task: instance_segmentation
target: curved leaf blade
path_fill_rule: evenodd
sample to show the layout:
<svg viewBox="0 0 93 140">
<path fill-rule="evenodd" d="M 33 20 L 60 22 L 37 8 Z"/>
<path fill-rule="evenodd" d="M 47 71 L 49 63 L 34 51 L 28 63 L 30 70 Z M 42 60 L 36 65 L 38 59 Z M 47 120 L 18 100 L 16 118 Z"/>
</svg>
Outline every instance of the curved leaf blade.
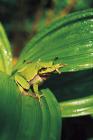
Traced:
<svg viewBox="0 0 93 140">
<path fill-rule="evenodd" d="M 20 117 L 21 103 L 20 105 L 21 100 L 20 95 L 19 95 L 15 85 L 14 81 L 11 81 L 9 77 L 9 76 L 6 75 L 2 73 L 0 73 L 0 139 L 3 140 L 11 140 L 16 138 L 16 135 L 19 124 Z"/>
<path fill-rule="evenodd" d="M 88 10 L 81 12 L 81 11 L 74 14 L 72 14 L 55 22 L 52 24 L 47 28 L 32 39 L 24 49 L 21 54 L 19 61 L 16 67 L 17 69 L 19 66 L 19 65 L 23 64 L 24 60 L 27 61 L 32 61 L 30 62 L 36 61 L 39 59 L 41 59 L 43 61 L 52 61 L 56 58 L 54 57 L 58 57 L 58 60 L 55 61 L 55 63 L 59 63 L 68 64 L 61 70 L 65 72 L 70 71 L 74 71 L 86 69 L 91 68 L 93 67 L 93 37 L 92 39 L 93 33 L 93 10 Z"/>
<path fill-rule="evenodd" d="M 34 140 L 32 139 L 39 140 L 58 140 L 60 139 L 61 121 L 61 117 L 59 105 L 55 98 L 49 90 L 44 90 L 41 92 L 45 95 L 42 98 L 40 102 L 36 99 L 32 97 L 22 96 L 22 94 L 20 93 L 18 88 L 16 84 L 15 85 L 15 81 L 8 76 L 3 73 L 0 73 L 0 79 L 1 77 L 0 84 L 0 113 L 1 111 L 0 120 L 0 140 L 22 140 Z"/>
<path fill-rule="evenodd" d="M 93 113 L 93 85 L 92 87 L 93 83 L 93 78 L 92 74 L 93 74 L 92 70 L 87 71 L 78 72 L 70 74 L 69 73 L 69 77 L 68 78 L 64 77 L 63 84 L 61 79 L 60 84 L 64 86 L 60 89 L 60 92 L 62 92 L 61 99 L 59 96 L 60 100 L 60 105 L 61 109 L 62 117 L 73 117 L 77 116 L 92 115 Z"/>
<path fill-rule="evenodd" d="M 43 127 L 47 127 L 47 129 L 43 129 L 42 133 L 41 138 L 40 140 L 48 140 L 46 139 L 51 140 L 60 140 L 61 132 L 61 119 L 60 108 L 58 103 L 56 99 L 52 93 L 49 89 L 43 89 L 42 92 L 44 95 L 48 108 L 49 113 L 45 114 L 49 116 L 49 120 L 46 120 L 49 122 L 46 122 L 45 118 L 44 120 L 43 121 Z M 46 131 L 48 131 L 48 135 L 47 136 Z M 43 106 L 42 103 L 41 105 Z M 44 119 L 45 117 L 43 117 Z"/>
<path fill-rule="evenodd" d="M 9 41 L 7 37 L 4 29 L 1 23 L 0 24 L 0 71 L 2 71 L 6 73 L 7 74 L 11 74 L 12 68 L 12 54 Z"/>
<path fill-rule="evenodd" d="M 22 99 L 22 104 L 21 115 L 20 119 L 19 126 L 16 138 L 16 140 L 31 140 L 35 139 L 40 140 L 42 124 L 42 116 L 41 109 L 40 105 L 38 101 L 33 99 L 34 98 L 23 96 Z"/>
<path fill-rule="evenodd" d="M 62 118 L 73 117 L 81 116 L 88 115 L 92 115 L 93 113 L 93 96 L 87 96 L 89 97 L 74 100 L 72 100 L 60 103 L 60 105 L 62 116 L 61 114 Z"/>
</svg>

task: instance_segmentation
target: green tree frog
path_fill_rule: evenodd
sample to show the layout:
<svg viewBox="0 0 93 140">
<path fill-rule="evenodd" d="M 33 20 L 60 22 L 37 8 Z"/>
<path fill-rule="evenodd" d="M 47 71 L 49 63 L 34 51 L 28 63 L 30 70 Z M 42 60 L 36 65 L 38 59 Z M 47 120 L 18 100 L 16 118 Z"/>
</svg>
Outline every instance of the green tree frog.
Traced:
<svg viewBox="0 0 93 140">
<path fill-rule="evenodd" d="M 48 62 L 42 62 L 39 60 L 40 61 L 27 63 L 16 72 L 14 78 L 21 92 L 22 93 L 27 96 L 33 96 L 39 99 L 39 102 L 41 97 L 42 96 L 44 95 L 41 95 L 40 94 L 38 88 L 38 86 L 46 80 L 50 74 L 55 73 L 55 72 L 60 73 L 59 68 L 65 67 L 64 66 L 64 64 L 53 64 L 53 62 L 52 61 Z M 34 93 L 34 94 L 29 93 L 29 90 L 31 87 L 32 89 Z"/>
</svg>

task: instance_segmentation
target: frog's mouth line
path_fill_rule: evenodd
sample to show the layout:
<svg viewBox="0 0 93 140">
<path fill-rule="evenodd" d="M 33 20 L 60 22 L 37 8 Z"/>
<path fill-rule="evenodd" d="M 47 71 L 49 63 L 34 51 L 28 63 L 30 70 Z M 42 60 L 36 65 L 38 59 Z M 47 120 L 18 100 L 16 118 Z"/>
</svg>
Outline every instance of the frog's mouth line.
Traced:
<svg viewBox="0 0 93 140">
<path fill-rule="evenodd" d="M 39 74 L 40 77 L 44 79 L 46 79 L 50 77 L 51 73 L 47 73 L 45 74 Z"/>
</svg>

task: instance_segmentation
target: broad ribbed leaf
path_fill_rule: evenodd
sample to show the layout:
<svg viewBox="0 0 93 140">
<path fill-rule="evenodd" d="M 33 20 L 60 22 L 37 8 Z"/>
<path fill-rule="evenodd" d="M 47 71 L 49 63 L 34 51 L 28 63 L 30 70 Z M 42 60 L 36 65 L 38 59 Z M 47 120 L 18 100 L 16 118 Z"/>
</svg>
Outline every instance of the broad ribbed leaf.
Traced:
<svg viewBox="0 0 93 140">
<path fill-rule="evenodd" d="M 78 99 L 72 100 L 65 102 L 60 103 L 61 110 L 62 116 L 63 118 L 70 117 L 82 116 L 87 115 L 92 115 L 93 113 L 93 96 L 92 95 L 85 98 Z"/>
<path fill-rule="evenodd" d="M 8 76 L 3 74 L 4 73 L 0 73 L 0 140 L 14 140 L 16 139 L 16 135 L 17 133 L 20 120 L 21 114 L 21 108 L 22 108 L 20 95 L 19 94 L 16 88 L 16 86 L 14 82 L 15 81 L 10 80 Z"/>
<path fill-rule="evenodd" d="M 48 79 L 42 87 L 43 88 L 49 87 L 48 88 L 54 93 L 56 97 L 59 102 L 61 110 L 61 117 L 63 118 L 70 117 L 81 116 L 88 115 L 92 115 L 93 113 L 93 76 L 93 72 L 91 69 L 86 71 L 73 72 L 63 73 L 59 75 L 55 75 Z"/>
<path fill-rule="evenodd" d="M 93 10 L 87 10 L 85 11 L 76 13 L 68 16 L 55 22 L 35 37 L 29 43 L 24 49 L 22 53 L 21 54 L 19 61 L 15 69 L 19 67 L 19 65 L 23 64 L 24 60 L 31 61 L 31 62 L 36 61 L 41 58 L 41 61 L 50 61 L 56 58 L 59 58 L 54 62 L 57 63 L 63 63 L 68 65 L 63 68 L 63 72 L 72 71 L 83 70 L 87 68 L 87 69 L 93 67 L 93 34 Z M 52 81 L 50 85 L 53 85 L 52 89 L 53 91 L 52 92 L 56 94 L 58 97 L 57 92 L 59 92 L 59 96 L 63 97 L 63 99 L 69 98 L 68 97 L 68 92 L 71 97 L 71 93 L 75 95 L 77 95 L 75 88 L 79 90 L 78 93 L 82 95 L 83 94 L 82 98 L 91 91 L 92 91 L 92 87 L 91 85 L 90 91 L 88 87 L 86 91 L 86 84 L 88 84 L 92 85 L 92 81 L 91 76 L 89 81 L 85 80 L 85 79 L 88 75 L 84 77 L 82 77 L 83 82 L 76 83 L 73 79 L 69 79 L 72 80 L 67 82 L 71 85 L 70 86 L 64 85 L 64 81 L 60 83 L 58 87 L 54 85 L 54 80 L 57 86 L 58 84 L 57 80 L 58 74 L 55 79 Z M 84 99 L 76 99 L 74 102 L 74 97 L 71 103 L 71 101 L 65 102 L 65 101 L 61 103 L 62 115 L 63 117 L 80 116 L 78 115 L 92 114 L 92 106 L 91 102 L 92 98 L 90 95 L 88 98 L 90 99 L 86 99 L 87 95 Z M 73 80 L 76 85 L 71 84 Z M 76 103 L 78 104 L 78 100 L 80 103 L 80 105 L 75 105 Z M 62 75 L 58 77 L 60 77 L 61 80 L 63 77 L 63 75 Z M 82 100 L 84 100 L 84 104 L 82 104 Z M 80 75 L 80 79 L 81 81 L 81 77 Z M 47 87 L 51 88 L 49 86 L 49 85 Z M 87 101 L 85 100 L 88 100 L 88 104 Z M 81 84 L 84 83 L 84 85 Z M 71 108 L 69 106 L 70 104 Z M 69 78 L 69 73 L 68 76 Z M 83 88 L 81 87 L 84 86 Z"/>
<path fill-rule="evenodd" d="M 23 60 L 32 61 L 30 62 L 36 61 L 39 59 L 41 59 L 41 61 L 52 61 L 56 58 L 58 58 L 55 62 L 55 63 L 59 63 L 68 64 L 62 69 L 64 72 L 71 71 L 75 71 L 93 67 L 93 10 L 88 10 L 81 12 L 81 11 L 74 14 L 72 14 L 55 22 L 41 32 L 32 39 L 24 49 L 21 54 L 19 61 L 16 67 L 17 68 L 25 61 Z"/>
<path fill-rule="evenodd" d="M 63 91 L 62 92 L 61 98 L 59 97 L 57 98 L 60 98 L 60 105 L 61 109 L 62 117 L 72 117 L 77 116 L 92 115 L 93 113 L 93 78 L 92 74 L 93 74 L 92 70 L 88 71 L 85 71 L 84 73 L 84 71 L 71 74 L 70 73 L 68 79 L 66 75 L 66 78 L 65 76 L 63 81 L 61 80 L 59 85 L 60 87 L 60 84 L 63 85 L 60 90 L 59 92 Z M 57 89 L 55 90 L 56 94 L 57 94 Z"/>
<path fill-rule="evenodd" d="M 60 140 L 61 132 L 61 119 L 60 108 L 58 103 L 52 93 L 49 89 L 46 89 L 42 90 L 42 92 L 43 93 L 45 98 L 45 102 L 44 103 L 44 99 L 41 104 L 42 108 L 43 118 L 42 117 L 43 121 L 42 124 L 43 124 L 41 136 L 41 139 L 39 140 Z"/>
<path fill-rule="evenodd" d="M 3 27 L 1 23 L 0 24 L 0 71 L 2 71 L 8 74 L 11 74 L 12 68 L 12 55 L 11 51 L 10 44 L 7 37 Z"/>
<path fill-rule="evenodd" d="M 14 80 L 10 77 L 1 73 L 0 74 L 0 118 L 0 140 L 44 140 L 58 140 L 60 139 L 61 121 L 61 117 L 59 105 L 56 100 L 55 98 L 49 90 L 43 90 L 41 93 L 45 95 L 42 97 L 40 103 L 36 98 L 24 96 L 20 93 L 18 88 Z"/>
<path fill-rule="evenodd" d="M 20 120 L 18 133 L 17 136 L 17 140 L 21 140 L 19 139 L 26 140 L 34 140 L 32 139 L 39 140 L 60 140 L 61 124 L 61 117 L 59 105 L 56 100 L 52 94 L 49 90 L 44 90 L 41 92 L 45 95 L 43 96 L 39 104 L 39 101 L 30 97 L 23 97 L 23 102 L 21 118 Z"/>
</svg>

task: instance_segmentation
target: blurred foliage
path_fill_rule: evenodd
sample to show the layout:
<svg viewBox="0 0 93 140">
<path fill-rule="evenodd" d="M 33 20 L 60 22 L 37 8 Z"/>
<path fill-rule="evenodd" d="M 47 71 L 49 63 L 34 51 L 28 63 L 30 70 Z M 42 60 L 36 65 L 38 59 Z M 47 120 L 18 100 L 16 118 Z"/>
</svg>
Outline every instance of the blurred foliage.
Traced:
<svg viewBox="0 0 93 140">
<path fill-rule="evenodd" d="M 14 47 L 14 55 L 17 56 L 18 56 L 20 51 L 26 42 L 30 38 L 39 31 L 46 26 L 56 19 L 64 16 L 72 12 L 79 10 L 90 8 L 93 6 L 93 1 L 91 0 L 52 0 L 13 0 L 1 0 L 0 3 L 0 20 L 4 25 L 5 26 L 9 36 Z"/>
<path fill-rule="evenodd" d="M 44 140 L 60 140 L 61 121 L 59 105 L 51 91 L 47 90 L 47 94 L 44 90 L 42 91 L 44 95 L 47 98 L 43 98 L 40 103 L 39 101 L 34 98 L 29 97 L 25 96 L 22 96 L 19 91 L 14 80 L 10 78 L 10 76 L 0 72 L 0 140 Z"/>
<path fill-rule="evenodd" d="M 7 74 L 11 74 L 12 68 L 12 54 L 10 44 L 8 38 L 7 40 L 7 36 L 1 23 L 0 26 L 0 71 L 7 73 Z"/>
</svg>

